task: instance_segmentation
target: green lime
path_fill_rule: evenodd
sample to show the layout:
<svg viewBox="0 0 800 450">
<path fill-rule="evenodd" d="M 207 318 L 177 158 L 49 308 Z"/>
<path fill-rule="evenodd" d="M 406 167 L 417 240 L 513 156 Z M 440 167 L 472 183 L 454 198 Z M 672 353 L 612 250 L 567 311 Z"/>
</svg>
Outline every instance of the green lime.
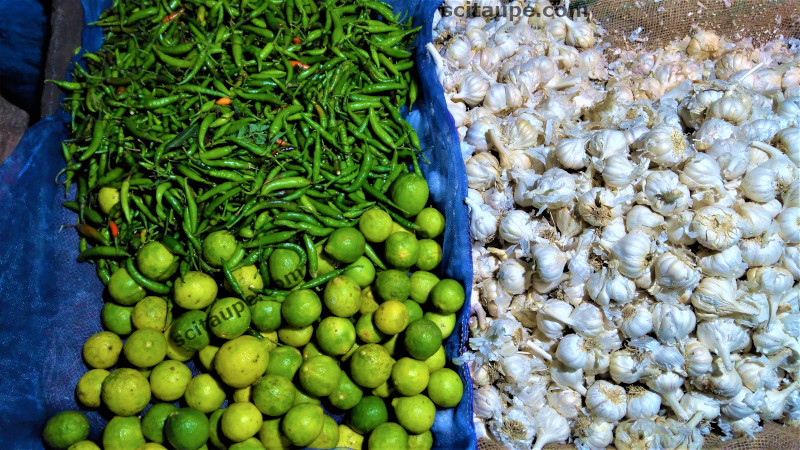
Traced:
<svg viewBox="0 0 800 450">
<path fill-rule="evenodd" d="M 134 449 L 146 443 L 141 426 L 141 420 L 137 417 L 130 417 L 114 416 L 106 425 L 102 434 L 102 447 L 106 450 L 125 450 Z"/>
<path fill-rule="evenodd" d="M 317 405 L 317 406 L 321 405 L 321 400 L 318 398 L 310 395 L 301 388 L 295 387 L 297 389 L 294 402 L 292 406 L 295 406 L 301 404 L 308 404 Z"/>
<path fill-rule="evenodd" d="M 248 387 L 241 388 L 234 390 L 233 395 L 233 402 L 246 402 L 251 400 L 252 386 L 246 386 Z"/>
<path fill-rule="evenodd" d="M 430 297 L 434 305 L 441 314 L 456 313 L 462 306 L 465 300 L 465 292 L 463 286 L 458 281 L 450 279 L 441 279 L 433 288 L 430 293 Z"/>
<path fill-rule="evenodd" d="M 422 393 L 428 385 L 430 373 L 427 366 L 424 362 L 410 358 L 405 357 L 398 360 L 393 367 L 392 372 L 391 379 L 395 387 L 400 394 L 406 396 L 416 395 Z"/>
<path fill-rule="evenodd" d="M 148 278 L 158 281 L 163 281 L 168 279 L 174 274 L 178 267 L 179 261 L 161 242 L 151 241 L 146 244 L 137 252 L 136 259 L 137 267 L 141 274 Z"/>
<path fill-rule="evenodd" d="M 391 269 L 379 273 L 374 286 L 375 292 L 382 301 L 391 300 L 403 301 L 409 297 L 411 287 L 411 283 L 407 274 L 399 270 Z"/>
<path fill-rule="evenodd" d="M 323 426 L 319 435 L 308 446 L 309 448 L 318 449 L 331 449 L 337 446 L 339 435 L 338 423 L 330 417 L 324 414 L 323 419 Z"/>
<path fill-rule="evenodd" d="M 104 369 L 92 369 L 85 373 L 80 379 L 76 386 L 76 398 L 82 405 L 88 408 L 98 408 L 101 403 L 101 395 L 102 381 L 111 373 Z"/>
<path fill-rule="evenodd" d="M 210 435 L 209 424 L 208 418 L 202 412 L 190 407 L 185 408 L 181 408 L 169 414 L 164 424 L 164 433 L 167 440 L 176 450 L 196 450 L 204 446 Z"/>
<path fill-rule="evenodd" d="M 291 408 L 294 402 L 296 394 L 296 390 L 291 380 L 283 376 L 275 374 L 267 374 L 258 381 L 252 388 L 252 394 L 253 402 L 262 413 L 269 416 L 281 416 Z"/>
<path fill-rule="evenodd" d="M 282 421 L 281 427 L 284 434 L 294 445 L 302 447 L 306 446 L 315 440 L 322 431 L 324 412 L 320 406 L 309 404 L 300 404 L 293 407 L 287 412 Z"/>
<path fill-rule="evenodd" d="M 223 433 L 226 437 L 236 442 L 241 442 L 255 435 L 260 429 L 263 423 L 263 417 L 261 412 L 253 403 L 247 402 L 240 402 L 231 404 L 227 407 L 222 415 L 220 422 L 220 426 Z"/>
<path fill-rule="evenodd" d="M 408 442 L 408 446 L 409 450 L 430 450 L 433 445 L 433 438 L 432 434 L 430 430 L 420 434 L 415 434 L 409 435 Z"/>
<path fill-rule="evenodd" d="M 82 440 L 70 446 L 67 450 L 101 450 L 99 446 L 93 442 L 89 440 Z"/>
<path fill-rule="evenodd" d="M 394 335 L 390 338 L 381 344 L 393 358 L 396 353 L 396 347 L 398 339 L 401 336 L 398 334 Z"/>
<path fill-rule="evenodd" d="M 345 424 L 339 424 L 339 440 L 337 443 L 337 447 L 357 450 L 361 450 L 364 442 L 364 436 L 358 433 L 349 426 Z"/>
<path fill-rule="evenodd" d="M 272 331 L 260 331 L 259 333 L 262 337 L 261 341 L 265 348 L 268 353 L 278 346 L 278 342 L 279 342 L 277 330 Z"/>
<path fill-rule="evenodd" d="M 375 299 L 374 292 L 371 286 L 367 286 L 361 290 L 360 298 L 361 300 L 361 305 L 358 311 L 362 314 L 366 314 L 377 310 L 379 305 Z"/>
<path fill-rule="evenodd" d="M 309 289 L 301 289 L 292 292 L 286 297 L 282 305 L 281 310 L 284 319 L 287 324 L 293 327 L 305 327 L 315 322 L 319 317 L 322 311 L 322 303 L 318 295 L 313 291 Z"/>
<path fill-rule="evenodd" d="M 292 445 L 291 441 L 281 432 L 280 425 L 281 419 L 264 420 L 258 435 L 261 442 L 267 450 L 288 450 Z"/>
<path fill-rule="evenodd" d="M 405 227 L 401 225 L 396 222 L 392 222 L 392 230 L 391 234 L 394 234 L 400 232 L 404 232 L 412 234 L 414 234 L 414 232 L 408 228 Z"/>
<path fill-rule="evenodd" d="M 253 290 L 260 290 L 264 288 L 264 280 L 258 268 L 254 265 L 249 265 L 233 270 L 231 273 L 238 286 L 247 299 L 251 299 L 255 297 L 257 293 Z M 224 284 L 228 292 L 235 294 L 230 283 L 226 279 Z"/>
<path fill-rule="evenodd" d="M 447 360 L 446 353 L 443 346 L 440 346 L 433 355 L 423 361 L 428 367 L 431 373 L 444 367 Z"/>
<path fill-rule="evenodd" d="M 274 250 L 270 256 L 268 265 L 270 280 L 282 289 L 289 289 L 301 283 L 306 275 L 306 266 L 305 261 L 301 263 L 300 256 L 295 252 L 290 250 L 278 248 Z"/>
<path fill-rule="evenodd" d="M 309 343 L 312 337 L 313 337 L 314 329 L 312 325 L 308 325 L 304 327 L 299 327 L 283 326 L 278 331 L 278 336 L 281 343 L 294 347 L 301 347 Z"/>
<path fill-rule="evenodd" d="M 107 284 L 108 292 L 111 297 L 120 305 L 129 306 L 133 305 L 146 296 L 146 291 L 132 279 L 125 268 L 123 267 L 112 274 Z"/>
<path fill-rule="evenodd" d="M 330 395 L 335 390 L 338 385 L 341 374 L 341 370 L 336 360 L 326 355 L 317 355 L 306 360 L 301 366 L 298 373 L 301 385 L 306 392 L 313 396 L 321 397 Z"/>
<path fill-rule="evenodd" d="M 85 415 L 78 411 L 63 411 L 50 418 L 47 422 L 43 431 L 42 436 L 44 442 L 49 448 L 66 449 L 72 445 L 87 438 L 89 433 L 89 422 Z"/>
<path fill-rule="evenodd" d="M 115 205 L 119 203 L 120 197 L 120 193 L 118 189 L 111 187 L 101 187 L 97 194 L 98 201 L 101 211 L 107 215 Z"/>
<path fill-rule="evenodd" d="M 227 449 L 230 444 L 230 441 L 223 434 L 221 430 L 221 418 L 226 409 L 216 409 L 209 415 L 209 438 L 208 442 L 211 448 L 222 450 Z"/>
<path fill-rule="evenodd" d="M 361 256 L 352 264 L 354 267 L 345 271 L 343 275 L 347 276 L 356 281 L 360 288 L 364 288 L 372 284 L 375 278 L 376 272 L 373 263 L 365 256 Z"/>
<path fill-rule="evenodd" d="M 265 371 L 268 364 L 269 355 L 261 342 L 253 336 L 240 336 L 223 344 L 218 351 L 214 360 L 214 366 L 222 381 L 231 387 L 238 388 L 249 386 L 260 378 Z"/>
<path fill-rule="evenodd" d="M 406 450 L 408 447 L 408 434 L 402 426 L 392 422 L 388 422 L 378 426 L 370 435 L 368 442 L 368 450 L 384 450 L 388 449 L 397 450 Z"/>
<path fill-rule="evenodd" d="M 187 405 L 200 411 L 207 414 L 220 408 L 225 400 L 226 395 L 222 384 L 210 374 L 203 374 L 201 373 L 192 378 L 186 387 L 184 395 L 185 399 Z"/>
<path fill-rule="evenodd" d="M 196 352 L 193 350 L 187 350 L 178 345 L 173 338 L 173 324 L 171 324 L 163 331 L 167 344 L 166 358 L 178 361 L 187 361 L 191 359 Z"/>
<path fill-rule="evenodd" d="M 358 312 L 361 305 L 361 291 L 357 282 L 353 279 L 345 275 L 340 275 L 328 281 L 324 290 L 323 296 L 325 304 L 329 311 L 333 314 L 340 317 L 349 317 Z"/>
<path fill-rule="evenodd" d="M 338 261 L 345 263 L 353 263 L 364 254 L 366 241 L 364 237 L 359 230 L 351 227 L 343 227 L 335 230 L 329 236 L 324 249 L 326 253 Z"/>
<path fill-rule="evenodd" d="M 295 374 L 303 362 L 303 358 L 299 350 L 293 347 L 287 346 L 278 346 L 270 352 L 268 365 L 266 370 L 266 374 L 271 374 L 280 375 L 290 380 L 293 380 Z"/>
<path fill-rule="evenodd" d="M 345 371 L 342 371 L 337 387 L 328 397 L 329 400 L 334 407 L 343 410 L 348 410 L 354 407 L 363 397 L 363 392 L 352 380 Z"/>
<path fill-rule="evenodd" d="M 428 185 L 426 181 L 422 176 L 412 172 L 402 175 L 395 180 L 390 189 L 390 195 L 393 202 L 411 216 L 416 215 L 424 209 L 428 201 L 429 195 Z"/>
<path fill-rule="evenodd" d="M 211 332 L 216 336 L 223 339 L 232 339 L 241 336 L 247 329 L 250 325 L 251 317 L 250 308 L 242 299 L 233 297 L 225 297 L 217 300 L 213 303 L 208 311 L 207 318 L 207 325 Z"/>
<path fill-rule="evenodd" d="M 446 314 L 442 314 L 431 311 L 423 313 L 423 318 L 427 319 L 435 323 L 441 330 L 443 339 L 448 338 L 455 328 L 457 318 L 455 313 Z"/>
<path fill-rule="evenodd" d="M 420 255 L 420 247 L 419 242 L 413 234 L 409 233 L 394 233 L 387 238 L 384 249 L 386 261 L 390 266 L 406 270 L 414 265 L 417 261 Z"/>
<path fill-rule="evenodd" d="M 436 408 L 434 404 L 429 398 L 421 394 L 407 397 L 398 397 L 393 400 L 392 404 L 394 411 L 399 423 L 409 432 L 413 434 L 419 434 L 429 430 L 433 424 L 435 418 Z"/>
<path fill-rule="evenodd" d="M 385 338 L 385 334 L 383 333 L 375 327 L 373 319 L 373 314 L 371 311 L 370 313 L 362 314 L 357 321 L 355 326 L 356 334 L 361 341 L 365 343 L 379 343 Z"/>
<path fill-rule="evenodd" d="M 118 368 L 104 379 L 101 390 L 101 398 L 104 405 L 113 413 L 120 416 L 129 416 L 134 415 L 142 411 L 149 402 L 151 397 L 151 393 L 148 381 L 140 372 L 134 369 L 126 368 Z"/>
<path fill-rule="evenodd" d="M 123 351 L 126 358 L 130 363 L 137 367 L 143 368 L 152 367 L 164 360 L 166 353 L 167 342 L 161 331 L 151 328 L 144 328 L 134 331 L 128 338 L 123 347 Z"/>
<path fill-rule="evenodd" d="M 442 368 L 431 373 L 427 391 L 429 398 L 438 406 L 445 408 L 451 408 L 457 406 L 461 399 L 463 394 L 463 383 L 459 375 L 453 370 L 446 368 Z"/>
<path fill-rule="evenodd" d="M 396 390 L 390 385 L 388 381 L 381 385 L 371 391 L 371 394 L 383 398 L 389 398 Z"/>
<path fill-rule="evenodd" d="M 378 208 L 372 208 L 361 215 L 358 225 L 361 232 L 367 241 L 375 243 L 383 242 L 391 234 L 392 228 L 392 218 L 388 213 Z"/>
<path fill-rule="evenodd" d="M 172 412 L 178 411 L 177 407 L 170 403 L 156 403 L 147 410 L 141 420 L 141 427 L 143 435 L 147 440 L 159 443 L 164 443 L 164 429 L 167 418 Z"/>
<path fill-rule="evenodd" d="M 216 281 L 209 275 L 202 272 L 192 271 L 188 271 L 183 277 L 179 277 L 175 280 L 174 287 L 174 300 L 177 305 L 186 309 L 203 309 L 210 305 L 216 298 L 218 291 L 218 287 Z"/>
<path fill-rule="evenodd" d="M 409 322 L 409 312 L 405 305 L 401 301 L 393 300 L 387 300 L 379 306 L 378 310 L 374 312 L 373 318 L 376 328 L 387 335 L 396 335 L 403 331 L 407 326 Z"/>
<path fill-rule="evenodd" d="M 137 446 L 135 450 L 168 450 L 167 447 L 166 447 L 161 444 L 153 442 L 148 442 L 138 447 Z"/>
<path fill-rule="evenodd" d="M 388 420 L 388 411 L 384 400 L 375 396 L 365 396 L 349 411 L 348 422 L 353 429 L 358 432 L 364 434 L 371 431 Z"/>
<path fill-rule="evenodd" d="M 237 247 L 237 242 L 235 236 L 226 230 L 219 230 L 211 233 L 206 236 L 202 243 L 202 249 L 203 257 L 207 263 L 215 267 L 221 267 L 223 261 L 228 261 L 236 251 Z"/>
<path fill-rule="evenodd" d="M 421 210 L 414 220 L 415 224 L 422 228 L 424 237 L 431 239 L 435 239 L 444 231 L 445 225 L 445 219 L 441 212 L 432 207 L 428 207 Z"/>
<path fill-rule="evenodd" d="M 302 352 L 303 360 L 307 360 L 313 356 L 322 355 L 323 353 L 317 346 L 314 342 L 308 342 L 303 348 Z"/>
<path fill-rule="evenodd" d="M 424 271 L 416 271 L 411 274 L 410 279 L 410 298 L 420 304 L 425 304 L 429 297 L 430 292 L 433 288 L 440 280 L 437 276 L 430 272 Z"/>
<path fill-rule="evenodd" d="M 419 256 L 416 262 L 416 266 L 423 271 L 427 271 L 435 269 L 440 263 L 442 259 L 442 248 L 437 242 L 431 239 L 423 239 L 419 241 Z"/>
<path fill-rule="evenodd" d="M 316 272 L 309 273 L 314 278 L 327 274 L 336 269 L 336 261 L 328 255 L 324 253 L 324 249 L 322 244 L 315 246 L 315 250 L 317 255 L 317 268 Z"/>
<path fill-rule="evenodd" d="M 433 355 L 442 344 L 442 336 L 441 329 L 433 322 L 425 318 L 421 318 L 409 324 L 405 331 L 404 341 L 404 345 L 409 355 L 418 360 L 423 360 Z"/>
<path fill-rule="evenodd" d="M 213 372 L 213 360 L 219 347 L 213 345 L 209 345 L 197 352 L 198 358 L 205 370 Z"/>
<path fill-rule="evenodd" d="M 181 362 L 173 360 L 164 360 L 154 367 L 150 375 L 149 380 L 153 396 L 163 401 L 168 402 L 177 400 L 184 395 L 187 387 L 192 378 L 190 368 Z"/>
<path fill-rule="evenodd" d="M 171 308 L 165 299 L 155 296 L 147 296 L 137 303 L 133 308 L 131 315 L 132 325 L 138 329 L 147 328 L 155 329 L 162 332 L 171 321 Z"/>
<path fill-rule="evenodd" d="M 361 386 L 372 389 L 381 385 L 389 379 L 394 361 L 386 349 L 377 344 L 367 344 L 360 347 L 351 357 L 350 370 L 353 380 Z"/>
<path fill-rule="evenodd" d="M 260 300 L 250 306 L 251 320 L 254 327 L 260 331 L 273 331 L 278 329 L 281 324 L 281 303 L 268 300 Z"/>
<path fill-rule="evenodd" d="M 323 319 L 317 327 L 316 332 L 316 339 L 319 346 L 322 351 L 329 355 L 344 355 L 354 345 L 356 338 L 356 333 L 355 328 L 350 320 L 343 318 L 330 316 Z"/>
<path fill-rule="evenodd" d="M 102 331 L 89 337 L 83 346 L 82 352 L 84 359 L 89 366 L 93 368 L 104 369 L 114 366 L 117 362 L 123 347 L 123 343 L 119 336 L 109 331 Z"/>
<path fill-rule="evenodd" d="M 191 310 L 184 313 L 172 323 L 170 336 L 177 345 L 187 351 L 197 351 L 210 344 L 210 339 L 209 333 L 206 327 L 206 314 L 198 310 Z"/>
<path fill-rule="evenodd" d="M 417 303 L 411 299 L 407 299 L 402 302 L 406 307 L 409 313 L 409 317 L 408 321 L 410 323 L 423 317 L 423 311 L 421 306 Z"/>
<path fill-rule="evenodd" d="M 133 331 L 132 317 L 133 307 L 129 306 L 124 306 L 111 302 L 105 302 L 102 309 L 101 318 L 103 326 L 108 330 L 120 336 L 124 336 L 129 334 Z"/>
<path fill-rule="evenodd" d="M 228 447 L 228 450 L 265 450 L 264 446 L 257 437 L 253 436 L 241 442 L 234 443 Z"/>
</svg>

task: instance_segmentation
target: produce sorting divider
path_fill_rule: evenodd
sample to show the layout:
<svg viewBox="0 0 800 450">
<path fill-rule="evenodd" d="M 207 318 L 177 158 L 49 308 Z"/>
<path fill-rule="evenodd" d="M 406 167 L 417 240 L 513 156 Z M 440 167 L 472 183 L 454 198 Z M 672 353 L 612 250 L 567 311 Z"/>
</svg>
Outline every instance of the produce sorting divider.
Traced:
<svg viewBox="0 0 800 450">
<path fill-rule="evenodd" d="M 57 114 L 43 120 L 30 129 L 12 156 L 0 169 L 0 203 L 8 208 L 0 219 L 3 241 L 0 245 L 0 261 L 4 266 L 0 279 L 3 286 L 0 297 L 5 306 L 0 314 L 0 344 L 3 350 L 0 363 L 8 386 L 0 396 L 7 410 L 0 422 L 0 441 L 14 448 L 39 448 L 41 430 L 47 418 L 60 411 L 75 408 L 74 386 L 86 369 L 80 358 L 81 346 L 87 337 L 101 330 L 99 319 L 103 290 L 91 265 L 75 263 L 77 240 L 75 231 L 59 227 L 75 223 L 75 214 L 61 207 L 63 189 L 51 181 L 64 165 L 59 150 L 60 142 L 67 138 L 69 115 L 60 109 Z M 444 234 L 442 276 L 454 279 L 469 287 L 472 273 L 466 208 L 462 200 L 466 195 L 466 179 L 455 133 L 430 57 L 422 46 L 417 46 L 416 60 L 418 80 L 421 86 L 417 101 L 406 118 L 416 130 L 428 164 L 420 164 L 428 183 L 433 204 L 446 214 L 447 225 Z M 463 400 L 455 409 L 439 410 L 432 430 L 437 448 L 464 448 L 476 446 L 472 426 L 471 383 L 465 365 L 459 369 L 465 386 Z M 408 11 L 413 19 L 413 26 L 421 26 L 418 42 L 430 42 L 430 23 L 437 4 L 433 2 L 394 2 L 395 11 Z M 449 359 L 458 356 L 466 340 L 469 308 L 466 303 L 459 313 L 457 329 L 444 344 Z M 96 51 L 101 43 L 100 27 L 85 27 L 83 33 L 83 50 Z M 84 21 L 89 23 L 97 19 L 110 2 L 84 1 Z M 92 411 L 90 415 L 92 430 L 90 437 L 97 439 L 103 423 L 110 419 Z"/>
</svg>

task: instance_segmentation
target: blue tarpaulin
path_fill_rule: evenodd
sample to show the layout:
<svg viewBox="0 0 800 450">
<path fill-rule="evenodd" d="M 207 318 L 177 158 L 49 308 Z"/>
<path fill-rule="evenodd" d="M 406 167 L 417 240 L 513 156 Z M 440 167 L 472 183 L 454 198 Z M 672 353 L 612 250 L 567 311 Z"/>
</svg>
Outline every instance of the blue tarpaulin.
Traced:
<svg viewBox="0 0 800 450">
<path fill-rule="evenodd" d="M 59 143 L 68 137 L 68 114 L 61 111 L 42 120 L 29 129 L 15 151 L 0 168 L 0 367 L 2 386 L 0 393 L 0 447 L 12 449 L 41 449 L 40 434 L 47 419 L 57 412 L 79 408 L 74 396 L 74 389 L 80 377 L 88 370 L 81 358 L 81 346 L 89 336 L 101 330 L 100 315 L 103 287 L 90 264 L 76 262 L 78 238 L 73 229 L 61 229 L 61 225 L 75 224 L 77 216 L 60 205 L 64 198 L 63 188 L 54 183 L 55 174 L 64 166 Z M 443 276 L 456 279 L 469 288 L 472 274 L 467 210 L 462 200 L 466 197 L 466 176 L 460 154 L 457 134 L 445 104 L 443 93 L 435 74 L 434 63 L 420 44 L 416 55 L 421 95 L 407 119 L 417 130 L 430 165 L 422 165 L 435 205 L 447 214 L 443 250 Z M 436 448 L 476 448 L 476 442 L 472 422 L 472 386 L 465 366 L 459 369 L 465 381 L 464 397 L 458 408 L 438 411 L 433 429 Z M 396 10 L 405 10 L 414 18 L 414 25 L 422 25 L 419 43 L 431 41 L 431 20 L 438 2 L 394 1 Z M 468 333 L 469 300 L 460 313 L 457 329 L 445 344 L 449 357 L 455 357 L 464 346 Z M 83 50 L 93 51 L 101 47 L 102 37 L 100 28 L 85 26 L 82 36 Z M 83 0 L 85 24 L 94 21 L 110 1 Z M 90 438 L 98 442 L 103 426 L 109 418 L 95 411 L 86 411 L 91 423 Z"/>
</svg>

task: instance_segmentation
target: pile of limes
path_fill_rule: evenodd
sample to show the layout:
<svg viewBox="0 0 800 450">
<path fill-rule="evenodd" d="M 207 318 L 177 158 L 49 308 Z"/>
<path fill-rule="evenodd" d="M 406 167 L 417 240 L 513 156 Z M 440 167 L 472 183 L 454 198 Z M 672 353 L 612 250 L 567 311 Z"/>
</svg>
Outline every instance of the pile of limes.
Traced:
<svg viewBox="0 0 800 450">
<path fill-rule="evenodd" d="M 401 217 L 375 207 L 363 214 L 355 227 L 341 227 L 317 243 L 314 270 L 305 271 L 306 263 L 292 248 L 275 248 L 269 257 L 267 271 L 247 265 L 238 268 L 223 282 L 201 271 L 175 275 L 175 256 L 156 241 L 142 247 L 135 259 L 138 270 L 152 279 L 165 280 L 175 276 L 169 294 L 155 295 L 135 282 L 125 270 L 117 270 L 107 286 L 111 301 L 103 307 L 102 318 L 106 330 L 89 337 L 82 354 L 90 370 L 77 382 L 76 397 L 85 408 L 101 408 L 113 414 L 101 437 L 104 449 L 248 449 L 302 447 L 320 448 L 427 449 L 433 445 L 432 427 L 437 408 L 452 408 L 460 402 L 464 390 L 460 376 L 448 366 L 442 342 L 453 332 L 466 295 L 460 282 L 435 275 L 442 259 L 441 239 L 445 223 L 444 215 L 428 204 L 428 188 L 423 177 L 411 172 L 398 178 L 390 192 L 392 201 L 413 216 Z M 87 440 L 88 422 L 81 412 L 66 411 L 50 419 L 43 433 L 48 448 L 90 449 L 99 447 Z M 233 257 L 239 244 L 234 236 L 221 232 L 203 241 L 204 259 L 218 268 Z M 340 425 L 323 411 L 347 414 Z M 202 371 L 195 375 L 185 363 L 192 361 Z"/>
</svg>

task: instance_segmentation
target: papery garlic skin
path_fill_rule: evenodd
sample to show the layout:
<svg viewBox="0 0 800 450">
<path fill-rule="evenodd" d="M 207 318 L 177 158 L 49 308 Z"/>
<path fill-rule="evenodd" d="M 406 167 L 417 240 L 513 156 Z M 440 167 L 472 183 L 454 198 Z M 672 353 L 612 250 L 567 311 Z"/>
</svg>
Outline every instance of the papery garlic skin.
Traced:
<svg viewBox="0 0 800 450">
<path fill-rule="evenodd" d="M 675 128 L 664 125 L 658 125 L 652 129 L 640 139 L 639 147 L 644 157 L 649 159 L 654 163 L 663 167 L 671 167 L 679 164 L 688 157 L 689 146 L 685 137 L 681 131 Z"/>
<path fill-rule="evenodd" d="M 734 210 L 724 207 L 712 206 L 708 206 L 696 211 L 691 224 L 692 230 L 697 236 L 698 242 L 705 247 L 714 250 L 724 250 L 738 243 L 743 234 L 739 224 L 739 216 Z"/>
<path fill-rule="evenodd" d="M 626 417 L 632 419 L 653 418 L 658 415 L 661 405 L 661 397 L 657 394 L 638 386 L 632 386 L 627 389 L 627 398 Z"/>
<path fill-rule="evenodd" d="M 593 414 L 609 422 L 614 422 L 620 420 L 625 416 L 627 408 L 627 396 L 623 387 L 601 380 L 592 384 L 587 391 L 586 398 L 586 406 Z"/>
<path fill-rule="evenodd" d="M 653 211 L 663 215 L 670 215 L 679 214 L 690 206 L 690 195 L 689 188 L 680 182 L 678 175 L 671 171 L 666 170 L 664 171 L 654 171 L 649 173 L 646 178 L 644 184 L 644 193 L 649 204 Z"/>
</svg>

